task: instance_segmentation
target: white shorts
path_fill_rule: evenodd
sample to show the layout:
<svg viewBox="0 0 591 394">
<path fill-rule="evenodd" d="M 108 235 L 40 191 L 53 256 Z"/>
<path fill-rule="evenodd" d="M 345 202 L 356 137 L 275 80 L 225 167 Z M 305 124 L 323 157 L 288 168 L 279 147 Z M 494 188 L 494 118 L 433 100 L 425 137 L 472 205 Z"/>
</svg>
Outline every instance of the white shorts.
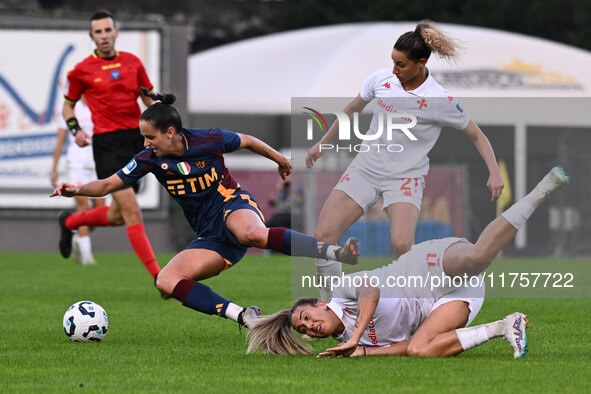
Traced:
<svg viewBox="0 0 591 394">
<path fill-rule="evenodd" d="M 385 267 L 387 276 L 403 276 L 409 279 L 407 283 L 411 283 L 410 278 L 422 278 L 422 281 L 417 281 L 423 286 L 408 286 L 402 289 L 392 289 L 392 291 L 402 292 L 404 297 L 413 298 L 421 298 L 423 312 L 427 315 L 440 305 L 456 300 L 461 300 L 467 302 L 470 309 L 470 316 L 467 324 L 470 324 L 482 307 L 485 295 L 485 287 L 481 274 L 473 278 L 467 277 L 468 282 L 461 281 L 457 278 L 451 278 L 444 273 L 443 266 L 443 258 L 446 248 L 458 242 L 469 242 L 463 238 L 450 237 L 441 239 L 427 241 L 412 246 L 411 250 L 403 255 L 396 261 Z M 400 297 L 400 293 L 391 295 Z"/>
<path fill-rule="evenodd" d="M 94 162 L 90 163 L 78 164 L 74 164 L 68 161 L 66 167 L 66 176 L 67 182 L 76 185 L 80 185 L 97 179 L 97 178 L 94 166 Z"/>
<path fill-rule="evenodd" d="M 465 286 L 456 289 L 437 300 L 431 309 L 430 313 L 434 311 L 438 307 L 449 302 L 459 300 L 464 301 L 468 304 L 470 311 L 469 318 L 466 324 L 467 327 L 474 319 L 480 310 L 484 302 L 485 286 L 475 289 L 469 286 Z M 482 278 L 479 274 L 479 278 L 483 283 Z"/>
<path fill-rule="evenodd" d="M 393 178 L 391 179 L 370 175 L 356 168 L 349 166 L 342 175 L 334 190 L 340 190 L 344 192 L 350 197 L 366 212 L 383 196 L 384 200 L 383 206 L 384 210 L 390 205 L 401 202 L 412 203 L 420 211 L 421 203 L 425 184 L 424 177 L 406 178 Z"/>
</svg>

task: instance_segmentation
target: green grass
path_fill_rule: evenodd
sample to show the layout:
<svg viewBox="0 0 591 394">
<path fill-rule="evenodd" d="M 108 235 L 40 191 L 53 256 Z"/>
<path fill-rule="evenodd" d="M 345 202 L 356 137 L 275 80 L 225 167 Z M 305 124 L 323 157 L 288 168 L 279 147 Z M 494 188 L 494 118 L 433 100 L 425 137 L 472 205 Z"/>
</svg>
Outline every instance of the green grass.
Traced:
<svg viewBox="0 0 591 394">
<path fill-rule="evenodd" d="M 528 335 L 529 352 L 525 358 L 513 361 L 510 346 L 502 340 L 495 340 L 452 358 L 418 359 L 399 357 L 340 359 L 319 359 L 312 357 L 279 357 L 260 354 L 246 355 L 245 333 L 231 321 L 201 314 L 183 307 L 175 300 L 163 301 L 153 286 L 151 279 L 133 254 L 97 254 L 98 266 L 80 266 L 53 253 L 0 253 L 0 392 L 113 392 L 415 392 L 419 391 L 486 392 L 588 391 L 591 378 L 591 324 L 589 299 L 487 299 L 475 322 L 477 324 L 499 319 L 516 309 L 530 315 Z M 206 283 L 220 293 L 242 305 L 259 305 L 266 314 L 291 305 L 290 260 L 284 257 L 248 256 L 235 267 Z M 89 299 L 103 305 L 109 316 L 109 333 L 102 343 L 71 343 L 61 328 L 63 314 L 73 302 Z M 335 344 L 335 340 L 313 341 L 315 349 L 320 351 Z M 160 262 L 166 262 L 171 256 L 159 255 Z"/>
</svg>

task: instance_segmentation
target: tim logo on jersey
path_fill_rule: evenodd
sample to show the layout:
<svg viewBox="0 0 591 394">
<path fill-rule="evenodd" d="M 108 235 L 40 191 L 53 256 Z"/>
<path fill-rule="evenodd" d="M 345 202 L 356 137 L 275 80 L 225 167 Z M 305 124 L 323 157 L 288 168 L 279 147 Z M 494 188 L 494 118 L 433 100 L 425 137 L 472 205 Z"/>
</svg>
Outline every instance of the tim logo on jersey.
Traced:
<svg viewBox="0 0 591 394">
<path fill-rule="evenodd" d="M 352 121 L 346 113 L 341 111 L 333 112 L 339 122 L 339 141 L 351 141 L 352 137 L 351 128 L 355 137 L 363 141 L 359 144 L 320 144 L 320 151 L 332 150 L 337 151 L 358 152 L 381 151 L 386 150 L 389 152 L 403 152 L 404 146 L 398 143 L 387 144 L 381 143 L 372 143 L 368 141 L 378 141 L 386 132 L 386 140 L 391 141 L 394 132 L 401 132 L 411 141 L 417 141 L 416 136 L 409 130 L 417 124 L 417 117 L 411 113 L 400 111 L 385 109 L 386 113 L 377 113 L 377 130 L 371 134 L 362 133 L 359 129 L 359 112 L 353 112 Z M 322 114 L 314 109 L 309 107 L 302 107 L 310 112 L 303 112 L 310 117 L 307 121 L 307 141 L 313 140 L 314 128 L 314 124 L 318 125 L 321 131 L 325 133 L 328 131 L 328 126 L 326 121 Z"/>
</svg>

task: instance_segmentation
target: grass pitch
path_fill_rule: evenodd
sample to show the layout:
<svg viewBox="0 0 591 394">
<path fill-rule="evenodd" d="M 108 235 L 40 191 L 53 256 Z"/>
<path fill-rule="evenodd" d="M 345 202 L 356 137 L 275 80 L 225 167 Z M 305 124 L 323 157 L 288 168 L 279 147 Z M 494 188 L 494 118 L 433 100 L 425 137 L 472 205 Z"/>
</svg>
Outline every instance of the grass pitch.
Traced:
<svg viewBox="0 0 591 394">
<path fill-rule="evenodd" d="M 591 323 L 589 299 L 487 299 L 474 324 L 494 321 L 516 310 L 529 314 L 530 326 L 527 333 L 529 352 L 524 359 L 514 360 L 509 345 L 499 338 L 452 358 L 418 359 L 403 357 L 382 357 L 343 359 L 318 359 L 314 357 L 282 357 L 260 354 L 246 355 L 245 331 L 240 332 L 235 322 L 198 313 L 183 307 L 175 300 L 162 301 L 147 273 L 133 254 L 97 254 L 98 266 L 81 266 L 54 253 L 0 253 L 0 392 L 114 392 L 427 392 L 523 392 L 588 391 L 591 383 Z M 259 305 L 266 314 L 291 306 L 290 261 L 287 257 L 248 256 L 235 267 L 204 283 L 242 306 Z M 68 307 L 75 302 L 86 299 L 95 301 L 105 308 L 109 316 L 109 332 L 102 343 L 73 343 L 68 340 L 62 329 L 62 317 Z M 336 341 L 329 339 L 312 343 L 318 352 L 334 345 Z M 167 262 L 171 255 L 158 255 L 160 263 Z"/>
</svg>

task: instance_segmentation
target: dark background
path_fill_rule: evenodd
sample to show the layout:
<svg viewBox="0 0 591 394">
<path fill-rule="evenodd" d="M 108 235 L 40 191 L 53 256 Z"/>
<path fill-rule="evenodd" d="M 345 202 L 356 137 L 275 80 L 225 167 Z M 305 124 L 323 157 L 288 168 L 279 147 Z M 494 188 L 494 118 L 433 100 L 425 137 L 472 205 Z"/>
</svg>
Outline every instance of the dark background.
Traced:
<svg viewBox="0 0 591 394">
<path fill-rule="evenodd" d="M 375 0 L 371 1 L 341 0 L 183 0 L 170 1 L 153 0 L 131 1 L 103 0 L 99 2 L 87 0 L 0 0 L 0 12 L 9 13 L 54 15 L 61 18 L 88 19 L 91 14 L 100 9 L 112 11 L 119 20 L 150 20 L 189 25 L 191 29 L 191 52 L 196 52 L 230 42 L 271 33 L 308 27 L 354 22 L 390 21 L 416 21 L 427 18 L 436 22 L 461 24 L 492 28 L 531 35 L 565 43 L 585 49 L 591 49 L 591 2 L 582 0 L 477 0 L 424 0 L 420 1 L 396 0 Z"/>
</svg>

